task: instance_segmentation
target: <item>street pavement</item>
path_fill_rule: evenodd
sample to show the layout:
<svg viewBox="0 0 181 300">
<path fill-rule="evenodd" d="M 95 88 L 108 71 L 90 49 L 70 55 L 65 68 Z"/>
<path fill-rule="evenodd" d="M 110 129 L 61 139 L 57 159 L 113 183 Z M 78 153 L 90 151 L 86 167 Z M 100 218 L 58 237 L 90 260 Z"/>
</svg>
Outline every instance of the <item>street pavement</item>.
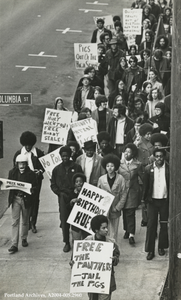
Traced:
<svg viewBox="0 0 181 300">
<path fill-rule="evenodd" d="M 0 220 L 0 229 L 1 233 L 0 240 L 0 299 L 3 300 L 7 298 L 16 299 L 25 299 L 32 298 L 38 300 L 44 297 L 54 299 L 70 299 L 75 298 L 85 300 L 89 298 L 86 293 L 74 295 L 69 293 L 70 289 L 70 282 L 71 270 L 69 264 L 71 256 L 71 252 L 65 254 L 63 251 L 62 233 L 60 227 L 57 197 L 51 191 L 49 185 L 49 180 L 45 174 L 41 196 L 41 202 L 37 225 L 38 232 L 34 235 L 30 230 L 28 238 L 29 245 L 26 249 L 21 246 L 21 241 L 19 244 L 19 251 L 13 255 L 9 254 L 7 250 L 11 244 L 11 211 L 9 208 Z M 115 268 L 115 273 L 117 285 L 117 289 L 112 295 L 112 300 L 159 300 L 168 270 L 168 253 L 162 257 L 159 256 L 156 249 L 155 258 L 151 261 L 147 261 L 144 246 L 146 228 L 140 226 L 141 218 L 141 209 L 137 209 L 137 226 L 135 238 L 136 243 L 135 246 L 130 246 L 128 240 L 123 240 L 122 217 L 120 218 L 119 235 L 118 242 L 120 250 L 120 262 Z"/>
</svg>

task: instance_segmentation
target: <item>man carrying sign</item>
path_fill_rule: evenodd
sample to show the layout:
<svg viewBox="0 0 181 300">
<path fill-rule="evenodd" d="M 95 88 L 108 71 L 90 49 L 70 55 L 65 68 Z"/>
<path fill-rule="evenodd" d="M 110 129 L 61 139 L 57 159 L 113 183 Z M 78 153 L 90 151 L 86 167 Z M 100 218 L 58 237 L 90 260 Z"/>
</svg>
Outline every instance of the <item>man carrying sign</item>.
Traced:
<svg viewBox="0 0 181 300">
<path fill-rule="evenodd" d="M 27 239 L 29 227 L 29 218 L 30 210 L 32 203 L 34 193 L 35 194 L 37 187 L 37 182 L 35 173 L 28 168 L 28 159 L 26 155 L 19 154 L 16 158 L 16 162 L 17 164 L 9 173 L 8 179 L 14 180 L 22 182 L 31 183 L 32 187 L 31 188 L 31 195 L 28 194 L 20 190 L 15 189 L 10 191 L 9 196 L 8 203 L 9 201 L 9 207 L 12 203 L 12 246 L 8 250 L 10 254 L 15 254 L 18 250 L 19 235 L 20 219 L 20 214 L 22 211 L 22 227 L 21 232 L 22 244 L 23 248 L 28 246 Z M 0 181 L 0 186 L 2 183 Z"/>
</svg>

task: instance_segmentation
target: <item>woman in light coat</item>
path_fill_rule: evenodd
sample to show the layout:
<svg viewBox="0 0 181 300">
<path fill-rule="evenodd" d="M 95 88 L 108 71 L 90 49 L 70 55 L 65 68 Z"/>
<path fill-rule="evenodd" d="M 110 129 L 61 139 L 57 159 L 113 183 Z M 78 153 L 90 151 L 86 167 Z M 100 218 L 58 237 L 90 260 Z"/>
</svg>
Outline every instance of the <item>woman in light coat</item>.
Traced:
<svg viewBox="0 0 181 300">
<path fill-rule="evenodd" d="M 126 185 L 126 200 L 123 211 L 123 226 L 125 231 L 124 238 L 124 239 L 128 239 L 129 237 L 129 242 L 131 245 L 135 244 L 134 235 L 135 235 L 136 225 L 136 210 L 139 205 L 141 199 L 139 198 L 141 197 L 140 192 L 140 187 L 138 178 L 143 179 L 143 168 L 141 163 L 136 159 L 137 155 L 137 146 L 131 143 L 128 143 L 125 147 L 124 153 L 124 157 L 121 161 L 120 166 L 118 172 L 120 174 L 124 177 Z"/>
<path fill-rule="evenodd" d="M 102 189 L 110 193 L 115 196 L 115 197 L 112 204 L 111 205 L 108 215 L 109 223 L 108 227 L 109 233 L 110 238 L 112 238 L 117 242 L 119 219 L 121 215 L 121 211 L 123 208 L 126 200 L 126 196 L 125 181 L 123 177 L 116 172 L 118 170 L 120 163 L 120 161 L 118 157 L 112 154 L 105 155 L 102 159 L 101 163 L 106 172 L 108 173 L 100 177 L 97 186 Z"/>
</svg>

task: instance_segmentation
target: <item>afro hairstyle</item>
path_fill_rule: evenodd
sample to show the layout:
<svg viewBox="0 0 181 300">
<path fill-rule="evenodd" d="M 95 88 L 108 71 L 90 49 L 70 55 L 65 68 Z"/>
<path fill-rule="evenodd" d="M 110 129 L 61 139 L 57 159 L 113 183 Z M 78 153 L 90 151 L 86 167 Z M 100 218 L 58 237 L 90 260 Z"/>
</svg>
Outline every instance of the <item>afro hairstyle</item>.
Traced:
<svg viewBox="0 0 181 300">
<path fill-rule="evenodd" d="M 36 136 L 33 132 L 27 131 L 25 132 L 23 132 L 20 137 L 20 142 L 22 146 L 24 146 L 29 145 L 34 146 L 36 142 L 37 141 Z"/>
<path fill-rule="evenodd" d="M 115 171 L 117 171 L 119 169 L 120 163 L 120 159 L 118 158 L 119 157 L 113 154 L 108 154 L 104 156 L 101 161 L 101 164 L 104 169 L 106 169 L 106 165 L 109 163 L 113 163 L 115 167 Z"/>
<path fill-rule="evenodd" d="M 108 224 L 108 218 L 106 216 L 102 215 L 97 215 L 93 217 L 91 221 L 91 228 L 94 233 L 96 233 L 96 230 L 99 230 L 101 226 L 101 224 L 106 223 Z"/>
</svg>

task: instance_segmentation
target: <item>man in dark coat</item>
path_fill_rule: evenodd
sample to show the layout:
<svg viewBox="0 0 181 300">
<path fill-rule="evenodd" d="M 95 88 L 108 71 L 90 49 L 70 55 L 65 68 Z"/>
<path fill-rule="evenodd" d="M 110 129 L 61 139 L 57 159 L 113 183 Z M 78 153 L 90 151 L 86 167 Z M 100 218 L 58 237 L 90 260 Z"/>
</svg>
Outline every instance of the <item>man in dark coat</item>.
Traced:
<svg viewBox="0 0 181 300">
<path fill-rule="evenodd" d="M 135 56 L 131 56 L 129 60 L 130 67 L 126 69 L 123 78 L 123 82 L 124 80 L 128 94 L 131 90 L 137 92 L 140 90 L 141 90 L 142 85 L 145 80 L 145 76 L 144 71 L 141 67 L 137 65 L 138 61 L 137 57 Z"/>
<path fill-rule="evenodd" d="M 61 163 L 53 169 L 51 181 L 51 188 L 54 193 L 58 196 L 59 209 L 61 225 L 62 229 L 63 237 L 63 241 L 65 245 L 63 249 L 64 252 L 70 252 L 69 231 L 70 226 L 67 222 L 68 217 L 70 212 L 67 207 L 67 203 L 70 202 L 72 194 L 74 187 L 72 179 L 73 175 L 80 172 L 83 173 L 81 166 L 74 162 L 70 160 L 71 155 L 71 151 L 70 147 L 66 146 L 63 146 L 60 150 L 60 154 L 62 161 L 62 163 Z"/>
<path fill-rule="evenodd" d="M 77 89 L 74 96 L 73 103 L 74 110 L 78 113 L 80 113 L 81 109 L 86 106 L 85 105 L 86 99 L 94 99 L 94 89 L 91 85 L 91 80 L 89 76 L 89 75 L 86 74 L 81 78 L 80 83 L 81 86 L 77 88 Z"/>
<path fill-rule="evenodd" d="M 17 155 L 22 154 L 27 156 L 28 160 L 28 165 L 31 170 L 35 173 L 37 180 L 38 185 L 36 191 L 36 192 L 33 196 L 33 201 L 30 214 L 30 229 L 31 227 L 33 233 L 37 232 L 36 226 L 38 214 L 40 199 L 40 193 L 42 184 L 44 169 L 40 162 L 38 158 L 44 156 L 44 152 L 39 149 L 35 146 L 37 140 L 35 135 L 33 132 L 27 131 L 23 132 L 20 138 L 20 142 L 22 146 L 23 146 L 21 150 L 17 151 L 14 156 L 14 166 L 16 159 Z"/>
<path fill-rule="evenodd" d="M 112 34 L 110 30 L 106 29 L 104 26 L 104 20 L 102 18 L 98 18 L 96 24 L 97 22 L 97 29 L 94 30 L 92 35 L 91 42 L 92 43 L 101 43 L 100 36 L 100 35 L 104 33 L 108 33 L 111 40 L 112 36 Z"/>
<path fill-rule="evenodd" d="M 28 167 L 28 158 L 24 155 L 20 154 L 16 156 L 16 165 L 13 169 L 9 171 L 8 179 L 22 182 L 31 184 L 31 188 L 30 190 L 31 194 L 25 192 L 21 190 L 14 189 L 10 190 L 8 201 L 9 206 L 13 205 L 12 206 L 12 246 L 8 250 L 10 254 L 15 254 L 18 250 L 19 236 L 20 218 L 20 214 L 22 211 L 22 225 L 21 232 L 22 246 L 27 248 L 28 244 L 27 239 L 29 227 L 29 221 L 30 209 L 33 203 L 33 196 L 35 195 L 37 186 L 36 174 Z"/>
<path fill-rule="evenodd" d="M 145 247 L 145 251 L 148 252 L 147 260 L 152 260 L 155 255 L 155 242 L 157 229 L 158 217 L 158 213 L 160 216 L 160 230 L 158 240 L 158 254 L 161 256 L 165 255 L 165 251 L 168 247 L 168 226 L 169 204 L 168 198 L 169 196 L 169 166 L 165 159 L 166 154 L 164 149 L 156 148 L 153 153 L 155 158 L 155 162 L 145 167 L 145 171 L 143 187 L 143 204 L 147 204 L 147 212 L 148 218 L 146 238 Z"/>
<path fill-rule="evenodd" d="M 110 121 L 108 128 L 108 132 L 110 136 L 111 140 L 110 139 L 110 144 L 113 148 L 115 152 L 116 155 L 121 158 L 121 157 L 124 147 L 127 133 L 134 127 L 134 123 L 133 120 L 126 116 L 126 108 L 124 105 L 118 104 L 113 107 L 113 116 Z"/>
<path fill-rule="evenodd" d="M 111 93 L 115 88 L 116 77 L 115 77 L 118 64 L 119 64 L 119 60 L 121 57 L 125 57 L 125 53 L 123 50 L 119 49 L 118 48 L 118 43 L 116 38 L 114 38 L 109 42 L 111 49 L 107 50 L 105 56 L 105 61 L 107 70 L 108 78 L 108 85 L 109 93 Z"/>
</svg>

